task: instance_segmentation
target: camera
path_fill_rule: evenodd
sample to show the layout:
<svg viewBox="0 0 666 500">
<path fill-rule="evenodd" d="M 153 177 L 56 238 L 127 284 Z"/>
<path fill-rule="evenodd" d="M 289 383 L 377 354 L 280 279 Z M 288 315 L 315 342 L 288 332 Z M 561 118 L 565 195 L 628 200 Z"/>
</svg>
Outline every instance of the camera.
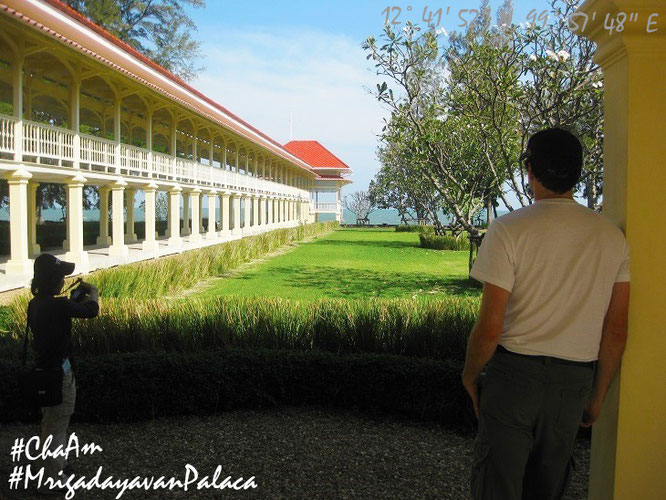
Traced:
<svg viewBox="0 0 666 500">
<path fill-rule="evenodd" d="M 79 285 L 70 293 L 70 298 L 76 302 L 82 302 L 89 293 L 89 288 L 80 278 L 78 281 Z"/>
</svg>

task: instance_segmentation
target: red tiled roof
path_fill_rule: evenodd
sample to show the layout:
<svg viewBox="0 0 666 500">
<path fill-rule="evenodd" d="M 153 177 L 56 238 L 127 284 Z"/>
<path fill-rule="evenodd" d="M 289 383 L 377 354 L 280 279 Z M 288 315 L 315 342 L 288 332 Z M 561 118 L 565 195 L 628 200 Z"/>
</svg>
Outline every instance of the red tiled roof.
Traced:
<svg viewBox="0 0 666 500">
<path fill-rule="evenodd" d="M 284 148 L 291 153 L 315 168 L 327 168 L 352 170 L 346 164 L 317 141 L 291 141 L 284 145 Z"/>
</svg>

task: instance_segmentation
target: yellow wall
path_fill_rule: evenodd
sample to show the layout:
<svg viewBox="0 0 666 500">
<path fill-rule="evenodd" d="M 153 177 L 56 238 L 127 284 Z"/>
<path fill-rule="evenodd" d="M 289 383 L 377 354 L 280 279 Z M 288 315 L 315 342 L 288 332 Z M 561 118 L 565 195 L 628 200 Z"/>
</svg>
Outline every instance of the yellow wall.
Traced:
<svg viewBox="0 0 666 500">
<path fill-rule="evenodd" d="M 590 499 L 666 499 L 666 315 L 666 233 L 663 216 L 666 211 L 666 81 L 664 77 L 666 65 L 666 26 L 661 26 L 661 34 L 648 34 L 642 26 L 633 27 L 622 34 L 609 35 L 602 31 L 589 36 L 598 43 L 597 58 L 605 72 L 605 139 L 604 212 L 624 229 L 631 248 L 631 291 L 628 342 L 619 378 L 604 407 L 601 420 L 594 427 L 590 487 Z M 659 0 L 591 0 L 581 8 L 591 13 L 597 11 L 597 20 L 604 20 L 605 10 L 631 12 L 637 9 L 644 20 L 650 12 L 658 12 L 662 25 L 666 19 L 666 6 Z"/>
</svg>

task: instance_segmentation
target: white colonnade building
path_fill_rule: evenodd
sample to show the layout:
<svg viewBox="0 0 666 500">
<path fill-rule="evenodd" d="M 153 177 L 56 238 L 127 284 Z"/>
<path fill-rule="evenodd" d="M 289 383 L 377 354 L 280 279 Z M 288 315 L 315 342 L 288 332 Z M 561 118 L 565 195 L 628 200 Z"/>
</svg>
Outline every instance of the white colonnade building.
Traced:
<svg viewBox="0 0 666 500">
<path fill-rule="evenodd" d="M 66 185 L 66 235 L 61 257 L 77 264 L 77 272 L 168 254 L 278 228 L 314 222 L 318 213 L 333 213 L 341 220 L 339 188 L 349 181 L 342 176 L 352 171 L 347 167 L 321 173 L 297 151 L 291 151 L 57 0 L 4 0 L 0 5 L 0 176 L 7 180 L 5 196 L 9 203 L 10 256 L 0 262 L 0 290 L 26 284 L 32 274 L 32 259 L 42 251 L 37 242 L 37 189 L 42 183 Z M 99 197 L 100 217 L 97 244 L 84 246 L 84 195 L 94 185 Z M 167 192 L 168 214 L 166 234 L 159 236 L 156 231 L 156 197 L 158 192 Z M 145 239 L 136 241 L 134 208 L 137 191 L 143 191 L 145 202 Z M 316 201 L 318 189 L 338 192 L 335 208 Z M 202 215 L 204 205 L 208 212 L 209 223 L 204 227 Z"/>
</svg>

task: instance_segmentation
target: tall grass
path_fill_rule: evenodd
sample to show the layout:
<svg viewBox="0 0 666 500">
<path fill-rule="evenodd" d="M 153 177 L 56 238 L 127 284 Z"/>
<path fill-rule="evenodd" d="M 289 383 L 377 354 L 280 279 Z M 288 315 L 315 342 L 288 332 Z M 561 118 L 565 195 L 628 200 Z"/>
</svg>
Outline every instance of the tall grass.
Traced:
<svg viewBox="0 0 666 500">
<path fill-rule="evenodd" d="M 419 233 L 420 247 L 441 250 L 469 250 L 470 246 L 469 240 L 466 237 L 466 233 L 462 233 L 456 237 L 449 235 L 438 236 L 433 234 L 429 234 Z"/>
<path fill-rule="evenodd" d="M 190 288 L 203 279 L 221 275 L 245 262 L 271 251 L 287 243 L 308 237 L 326 233 L 337 227 L 338 223 L 334 221 L 299 226 L 294 228 L 280 229 L 257 235 L 161 258 L 98 271 L 89 276 L 88 281 L 96 285 L 104 298 L 116 298 L 123 297 L 143 299 L 160 297 Z"/>
<path fill-rule="evenodd" d="M 224 348 L 317 350 L 339 353 L 380 353 L 457 360 L 463 360 L 467 336 L 473 325 L 479 306 L 479 298 L 455 297 L 433 300 L 394 299 L 385 301 L 376 299 L 353 301 L 332 299 L 306 302 L 272 298 L 215 297 L 174 301 L 119 299 L 106 299 L 101 303 L 102 312 L 97 319 L 74 322 L 73 340 L 76 353 L 92 354 L 145 351 L 156 352 L 193 352 Z M 25 297 L 14 302 L 9 309 L 11 337 L 16 340 L 21 336 L 27 301 Z"/>
</svg>

